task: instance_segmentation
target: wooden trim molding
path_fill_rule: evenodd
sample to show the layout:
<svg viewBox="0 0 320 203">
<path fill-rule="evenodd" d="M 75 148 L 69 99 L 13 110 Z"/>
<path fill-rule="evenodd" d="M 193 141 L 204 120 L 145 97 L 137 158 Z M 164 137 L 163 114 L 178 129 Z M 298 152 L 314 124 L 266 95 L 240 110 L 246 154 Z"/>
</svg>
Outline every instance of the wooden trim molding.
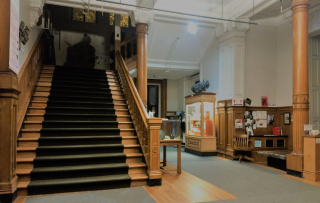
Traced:
<svg viewBox="0 0 320 203">
<path fill-rule="evenodd" d="M 44 53 L 44 47 L 43 32 L 41 32 L 38 37 L 20 71 L 18 77 L 18 89 L 21 93 L 20 95 L 17 113 L 17 123 L 16 127 L 18 134 L 22 125 L 28 106 L 30 101 L 35 87 L 40 74 L 41 69 L 43 65 Z"/>
</svg>

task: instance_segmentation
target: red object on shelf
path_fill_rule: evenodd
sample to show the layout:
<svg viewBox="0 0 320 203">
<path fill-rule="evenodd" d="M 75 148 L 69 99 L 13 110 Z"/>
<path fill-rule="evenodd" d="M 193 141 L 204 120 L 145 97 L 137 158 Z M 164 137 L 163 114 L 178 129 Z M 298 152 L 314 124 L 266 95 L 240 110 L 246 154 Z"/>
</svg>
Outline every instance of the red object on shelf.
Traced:
<svg viewBox="0 0 320 203">
<path fill-rule="evenodd" d="M 261 96 L 261 106 L 264 107 L 268 107 L 268 98 L 265 96 Z"/>
<path fill-rule="evenodd" d="M 273 127 L 273 135 L 280 136 L 281 135 L 280 128 L 281 127 Z"/>
</svg>

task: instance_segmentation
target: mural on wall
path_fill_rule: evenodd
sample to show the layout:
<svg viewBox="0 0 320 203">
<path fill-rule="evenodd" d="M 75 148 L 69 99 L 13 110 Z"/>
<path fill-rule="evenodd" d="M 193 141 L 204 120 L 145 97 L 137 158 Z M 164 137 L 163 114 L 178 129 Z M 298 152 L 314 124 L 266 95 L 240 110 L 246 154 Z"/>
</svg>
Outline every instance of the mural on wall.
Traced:
<svg viewBox="0 0 320 203">
<path fill-rule="evenodd" d="M 19 50 L 21 50 L 21 42 L 23 45 L 27 45 L 26 44 L 29 40 L 29 36 L 30 30 L 27 25 L 26 27 L 24 21 L 21 21 L 19 29 Z"/>
</svg>

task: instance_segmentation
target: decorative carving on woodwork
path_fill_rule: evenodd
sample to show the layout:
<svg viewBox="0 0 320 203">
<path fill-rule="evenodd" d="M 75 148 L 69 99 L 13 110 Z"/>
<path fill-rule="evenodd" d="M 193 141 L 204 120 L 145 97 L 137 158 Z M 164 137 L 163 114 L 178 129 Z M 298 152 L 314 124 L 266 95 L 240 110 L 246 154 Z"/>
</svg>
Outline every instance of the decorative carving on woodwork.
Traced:
<svg viewBox="0 0 320 203">
<path fill-rule="evenodd" d="M 246 32 L 249 30 L 250 26 L 248 23 L 230 22 L 226 23 L 225 23 L 220 26 L 216 27 L 215 30 L 216 37 L 220 38 L 221 37 L 230 32 L 236 30 Z M 249 23 L 249 19 L 246 19 L 244 20 L 241 21 L 248 21 Z"/>
<path fill-rule="evenodd" d="M 309 104 L 309 95 L 307 94 L 303 94 L 299 95 L 293 95 L 293 104 Z"/>
<path fill-rule="evenodd" d="M 294 7 L 300 5 L 309 5 L 309 0 L 292 0 L 292 7 Z"/>
<path fill-rule="evenodd" d="M 142 23 L 150 25 L 152 23 L 154 15 L 154 13 L 150 11 L 145 11 L 139 10 L 135 9 L 137 10 L 133 10 L 129 13 L 131 20 L 132 26 L 135 27 L 137 23 Z"/>
<path fill-rule="evenodd" d="M 216 101 L 215 96 L 213 99 L 211 95 L 200 95 L 200 98 L 199 96 L 197 97 L 193 97 L 193 96 L 185 98 L 185 101 L 186 105 L 199 102 L 203 101 L 208 102 L 214 102 Z"/>
<path fill-rule="evenodd" d="M 30 0 L 30 26 L 31 28 L 35 26 L 36 25 L 38 21 L 40 16 L 41 16 L 43 12 L 44 0 Z"/>
</svg>

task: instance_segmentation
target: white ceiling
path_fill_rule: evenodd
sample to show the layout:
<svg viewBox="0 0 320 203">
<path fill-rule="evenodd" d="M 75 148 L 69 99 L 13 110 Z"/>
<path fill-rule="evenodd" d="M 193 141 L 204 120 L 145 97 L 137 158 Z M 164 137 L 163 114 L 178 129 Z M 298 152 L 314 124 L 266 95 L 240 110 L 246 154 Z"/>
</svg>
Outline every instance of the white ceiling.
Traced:
<svg viewBox="0 0 320 203">
<path fill-rule="evenodd" d="M 281 2 L 280 0 L 278 1 L 270 6 L 271 7 L 266 8 L 249 19 L 253 20 L 256 20 L 269 18 L 276 17 L 282 14 L 281 11 Z M 292 2 L 292 0 L 282 0 L 282 9 L 285 10 L 289 9 L 290 10 Z M 310 8 L 312 8 L 317 5 L 320 4 L 320 0 L 309 0 Z"/>
</svg>

